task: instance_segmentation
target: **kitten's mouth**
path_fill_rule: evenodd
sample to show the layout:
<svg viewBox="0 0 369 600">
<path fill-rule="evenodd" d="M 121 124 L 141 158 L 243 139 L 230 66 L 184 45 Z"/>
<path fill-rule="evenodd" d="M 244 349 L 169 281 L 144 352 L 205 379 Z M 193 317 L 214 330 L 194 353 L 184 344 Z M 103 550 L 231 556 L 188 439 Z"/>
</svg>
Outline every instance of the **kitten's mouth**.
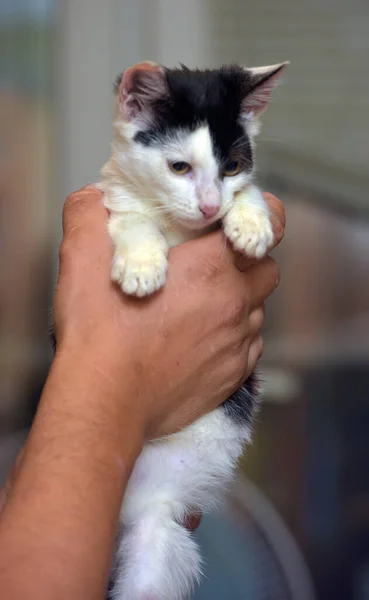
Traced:
<svg viewBox="0 0 369 600">
<path fill-rule="evenodd" d="M 215 224 L 220 221 L 223 215 L 219 212 L 218 214 L 210 218 L 201 217 L 196 219 L 197 218 L 187 218 L 189 219 L 184 218 L 180 219 L 181 223 L 187 228 L 197 230 L 204 229 Z"/>
<path fill-rule="evenodd" d="M 210 227 L 212 227 L 221 221 L 227 211 L 225 206 L 221 205 L 217 211 L 213 211 L 212 210 L 213 214 L 205 213 L 200 209 L 197 216 L 191 216 L 187 217 L 183 216 L 178 219 L 182 225 L 188 229 L 197 230 L 205 230 Z"/>
</svg>

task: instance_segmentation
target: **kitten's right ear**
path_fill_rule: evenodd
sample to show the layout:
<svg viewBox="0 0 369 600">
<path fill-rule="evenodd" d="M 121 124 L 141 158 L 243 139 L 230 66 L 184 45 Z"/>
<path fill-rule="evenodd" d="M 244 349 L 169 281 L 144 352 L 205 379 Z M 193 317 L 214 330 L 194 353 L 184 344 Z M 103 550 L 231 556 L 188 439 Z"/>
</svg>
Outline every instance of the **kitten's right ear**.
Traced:
<svg viewBox="0 0 369 600">
<path fill-rule="evenodd" d="M 168 92 L 165 72 L 163 68 L 155 63 L 146 61 L 137 64 L 127 69 L 123 74 L 117 90 L 119 108 L 125 121 L 132 121 L 141 115 L 147 118 L 149 116 L 156 101 L 165 97 Z"/>
<path fill-rule="evenodd" d="M 289 61 L 288 61 L 274 65 L 259 67 L 245 69 L 250 77 L 250 84 L 251 90 L 248 90 L 242 104 L 242 109 L 244 113 L 256 118 L 260 117 L 267 107 L 271 93 L 278 83 L 282 74 L 289 62 Z"/>
</svg>

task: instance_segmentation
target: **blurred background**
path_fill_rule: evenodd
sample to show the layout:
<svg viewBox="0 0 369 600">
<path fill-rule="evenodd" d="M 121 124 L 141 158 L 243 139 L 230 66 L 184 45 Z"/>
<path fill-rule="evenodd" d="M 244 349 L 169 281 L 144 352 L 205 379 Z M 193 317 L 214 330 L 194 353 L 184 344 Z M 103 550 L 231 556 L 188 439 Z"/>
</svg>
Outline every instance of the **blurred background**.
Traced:
<svg viewBox="0 0 369 600">
<path fill-rule="evenodd" d="M 194 596 L 198 599 L 297 600 L 369 600 L 369 199 L 369 2 L 357 0 L 117 0 L 0 0 L 0 482 L 27 433 L 51 359 L 48 337 L 49 311 L 56 274 L 62 204 L 68 193 L 97 178 L 100 167 L 108 156 L 112 106 L 112 83 L 119 72 L 139 60 L 150 59 L 167 65 L 214 66 L 234 61 L 253 66 L 292 60 L 265 118 L 257 153 L 260 184 L 285 201 L 289 224 L 285 240 L 277 253 L 283 277 L 279 289 L 269 303 L 262 368 L 265 381 L 265 401 L 255 429 L 255 441 L 244 457 L 237 480 L 219 514 L 204 519 L 197 533 L 206 558 L 205 578 Z"/>
</svg>

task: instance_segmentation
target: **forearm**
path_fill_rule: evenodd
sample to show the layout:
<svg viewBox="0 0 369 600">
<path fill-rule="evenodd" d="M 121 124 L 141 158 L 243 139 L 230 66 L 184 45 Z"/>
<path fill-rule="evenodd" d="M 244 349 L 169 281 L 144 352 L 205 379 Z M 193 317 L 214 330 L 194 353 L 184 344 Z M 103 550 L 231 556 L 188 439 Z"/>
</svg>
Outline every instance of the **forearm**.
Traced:
<svg viewBox="0 0 369 600">
<path fill-rule="evenodd" d="M 142 443 L 141 431 L 134 424 L 138 420 L 130 418 L 129 408 L 134 390 L 127 379 L 127 389 L 121 391 L 122 397 L 117 400 L 113 380 L 86 351 L 77 356 L 61 351 L 54 360 L 16 479 L 0 520 L 0 586 L 2 596 L 12 600 L 57 598 L 61 600 L 75 598 L 100 599 L 104 596 L 122 494 Z"/>
</svg>

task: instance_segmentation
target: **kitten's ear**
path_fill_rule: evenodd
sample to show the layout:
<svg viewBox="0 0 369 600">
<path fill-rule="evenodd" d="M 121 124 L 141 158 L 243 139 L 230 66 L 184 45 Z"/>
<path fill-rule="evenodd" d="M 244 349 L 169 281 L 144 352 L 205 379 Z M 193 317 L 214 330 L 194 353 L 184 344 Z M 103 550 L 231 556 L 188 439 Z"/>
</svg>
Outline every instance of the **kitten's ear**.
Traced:
<svg viewBox="0 0 369 600">
<path fill-rule="evenodd" d="M 163 68 L 155 63 L 146 61 L 137 64 L 127 69 L 123 74 L 117 90 L 119 106 L 125 120 L 131 121 L 141 115 L 148 117 L 156 101 L 166 96 L 168 92 L 165 72 Z"/>
<path fill-rule="evenodd" d="M 251 88 L 245 97 L 242 104 L 242 112 L 248 117 L 258 117 L 266 110 L 271 93 L 278 83 L 282 74 L 289 62 L 285 62 L 274 65 L 245 69 L 251 78 L 250 85 Z"/>
</svg>

